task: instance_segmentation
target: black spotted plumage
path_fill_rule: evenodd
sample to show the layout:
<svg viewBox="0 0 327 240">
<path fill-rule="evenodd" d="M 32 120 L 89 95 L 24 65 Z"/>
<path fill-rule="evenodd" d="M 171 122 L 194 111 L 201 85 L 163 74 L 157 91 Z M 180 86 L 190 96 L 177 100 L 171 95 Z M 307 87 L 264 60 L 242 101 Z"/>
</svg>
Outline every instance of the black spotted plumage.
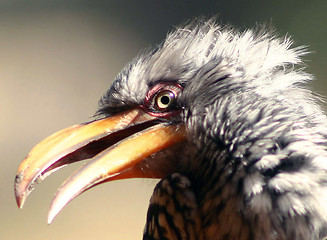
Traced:
<svg viewBox="0 0 327 240">
<path fill-rule="evenodd" d="M 154 118 L 148 125 L 143 124 L 137 125 L 143 131 L 157 125 L 185 127 L 185 139 L 177 144 L 146 156 L 137 167 L 143 171 L 146 177 L 159 174 L 162 178 L 154 191 L 150 204 L 143 239 L 264 240 L 321 240 L 327 235 L 327 137 L 326 117 L 319 105 L 320 100 L 304 85 L 314 78 L 303 70 L 301 57 L 307 53 L 303 47 L 291 47 L 292 43 L 289 37 L 276 37 L 274 31 L 262 27 L 242 32 L 230 27 L 221 27 L 212 20 L 196 21 L 182 26 L 171 32 L 164 41 L 153 50 L 140 54 L 120 73 L 100 102 L 99 119 L 113 116 L 129 109 L 139 108 Z M 148 100 L 154 106 L 157 94 L 148 96 L 157 88 L 172 91 L 173 107 L 168 109 L 148 108 Z M 65 204 L 85 190 L 101 182 L 92 183 L 67 199 Z M 19 204 L 26 197 L 16 190 Z M 129 127 L 133 135 L 137 136 L 138 128 Z M 19 180 L 26 173 L 18 171 Z M 126 134 L 115 142 L 119 145 Z M 66 194 L 59 191 L 57 199 Z M 55 211 L 54 217 L 64 205 Z"/>
<path fill-rule="evenodd" d="M 178 173 L 173 173 L 161 181 L 156 187 L 150 202 L 147 219 L 147 224 L 144 233 L 144 239 L 190 239 L 203 239 L 203 235 L 201 221 L 198 209 L 196 196 L 193 190 L 193 186 L 188 178 Z"/>
</svg>

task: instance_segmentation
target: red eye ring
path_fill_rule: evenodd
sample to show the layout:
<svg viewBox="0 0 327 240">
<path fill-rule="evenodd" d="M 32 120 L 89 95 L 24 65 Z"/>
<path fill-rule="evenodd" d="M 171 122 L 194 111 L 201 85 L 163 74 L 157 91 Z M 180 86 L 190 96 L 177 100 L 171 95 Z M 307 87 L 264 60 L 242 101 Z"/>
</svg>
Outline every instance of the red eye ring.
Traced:
<svg viewBox="0 0 327 240">
<path fill-rule="evenodd" d="M 183 89 L 182 86 L 176 83 L 168 82 L 160 82 L 152 87 L 148 92 L 145 98 L 145 101 L 143 107 L 147 110 L 150 115 L 160 117 L 167 117 L 175 114 L 179 112 L 179 110 L 177 109 L 173 109 L 172 107 L 174 103 L 180 94 Z"/>
</svg>

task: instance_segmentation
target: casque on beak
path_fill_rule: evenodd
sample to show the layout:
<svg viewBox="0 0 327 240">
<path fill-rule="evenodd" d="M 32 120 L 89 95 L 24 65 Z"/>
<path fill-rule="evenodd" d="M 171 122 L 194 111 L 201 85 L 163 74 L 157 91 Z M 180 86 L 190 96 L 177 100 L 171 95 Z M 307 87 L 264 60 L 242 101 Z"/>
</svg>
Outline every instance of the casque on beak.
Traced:
<svg viewBox="0 0 327 240">
<path fill-rule="evenodd" d="M 15 193 L 18 206 L 22 208 L 25 200 L 28 195 L 35 187 L 38 183 L 55 171 L 68 164 L 86 159 L 91 158 L 90 162 L 84 165 L 67 179 L 58 191 L 53 201 L 49 212 L 48 221 L 50 223 L 66 204 L 83 192 L 101 183 L 113 180 L 139 177 L 158 178 L 164 177 L 169 172 L 161 171 L 153 171 L 143 166 L 143 160 L 153 154 L 178 143 L 185 139 L 185 126 L 180 124 L 168 124 L 149 114 L 140 109 L 136 108 L 131 110 L 103 119 L 93 121 L 88 123 L 76 125 L 62 130 L 50 136 L 35 146 L 19 166 L 15 181 Z"/>
</svg>

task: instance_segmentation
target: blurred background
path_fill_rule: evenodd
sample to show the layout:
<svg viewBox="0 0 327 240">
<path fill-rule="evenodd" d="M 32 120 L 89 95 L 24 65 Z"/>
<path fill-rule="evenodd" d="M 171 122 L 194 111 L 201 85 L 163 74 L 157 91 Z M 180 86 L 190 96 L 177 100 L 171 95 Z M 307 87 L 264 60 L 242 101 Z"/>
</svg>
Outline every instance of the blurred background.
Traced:
<svg viewBox="0 0 327 240">
<path fill-rule="evenodd" d="M 0 0 L 0 154 L 0 239 L 34 239 L 117 239 L 141 239 L 146 216 L 148 202 L 156 182 L 151 180 L 124 180 L 101 185 L 83 194 L 68 205 L 58 216 L 51 225 L 47 225 L 47 214 L 52 197 L 60 185 L 77 166 L 70 166 L 54 174 L 39 185 L 27 200 L 23 210 L 17 209 L 13 191 L 14 179 L 18 165 L 33 146 L 45 137 L 58 130 L 73 124 L 90 120 L 97 107 L 97 102 L 100 97 L 109 87 L 112 81 L 125 64 L 143 49 L 159 43 L 173 27 L 197 16 L 211 16 L 218 15 L 219 23 L 235 25 L 240 29 L 249 28 L 258 23 L 268 23 L 275 27 L 280 35 L 289 34 L 294 40 L 294 46 L 307 45 L 312 53 L 304 58 L 307 71 L 317 76 L 311 87 L 323 95 L 327 96 L 327 47 L 327 0 L 281 0 L 269 1 L 255 0 L 251 1 L 239 0 L 194 1 L 188 0 L 109 0 L 105 1 L 97 0 L 81 1 L 73 0 L 60 1 L 42 0 Z"/>
</svg>

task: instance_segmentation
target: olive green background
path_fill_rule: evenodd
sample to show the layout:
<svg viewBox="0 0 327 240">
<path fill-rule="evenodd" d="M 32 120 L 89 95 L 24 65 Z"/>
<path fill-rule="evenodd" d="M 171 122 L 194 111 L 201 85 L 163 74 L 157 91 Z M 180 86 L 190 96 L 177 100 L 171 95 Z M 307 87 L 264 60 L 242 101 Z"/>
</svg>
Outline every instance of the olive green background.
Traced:
<svg viewBox="0 0 327 240">
<path fill-rule="evenodd" d="M 0 0 L 0 157 L 0 239 L 81 239 L 141 239 L 149 199 L 156 182 L 152 180 L 124 180 L 101 185 L 83 194 L 68 205 L 49 227 L 45 221 L 52 197 L 59 186 L 79 164 L 70 166 L 56 173 L 40 184 L 27 200 L 22 211 L 16 207 L 13 188 L 15 175 L 18 164 L 35 144 L 53 132 L 73 124 L 90 120 L 97 107 L 97 101 L 110 85 L 115 76 L 127 62 L 143 49 L 158 43 L 177 25 L 196 16 L 218 16 L 218 21 L 223 24 L 231 24 L 243 29 L 265 22 L 275 27 L 280 35 L 288 34 L 294 38 L 295 46 L 307 45 L 312 53 L 306 57 L 304 62 L 308 71 L 316 76 L 316 81 L 310 86 L 323 95 L 327 96 L 327 29 L 327 0 L 302 1 L 272 0 L 240 1 L 232 0 L 200 1 L 130 0 L 103 1 L 97 0 L 84 1 L 9 0 Z"/>
</svg>

